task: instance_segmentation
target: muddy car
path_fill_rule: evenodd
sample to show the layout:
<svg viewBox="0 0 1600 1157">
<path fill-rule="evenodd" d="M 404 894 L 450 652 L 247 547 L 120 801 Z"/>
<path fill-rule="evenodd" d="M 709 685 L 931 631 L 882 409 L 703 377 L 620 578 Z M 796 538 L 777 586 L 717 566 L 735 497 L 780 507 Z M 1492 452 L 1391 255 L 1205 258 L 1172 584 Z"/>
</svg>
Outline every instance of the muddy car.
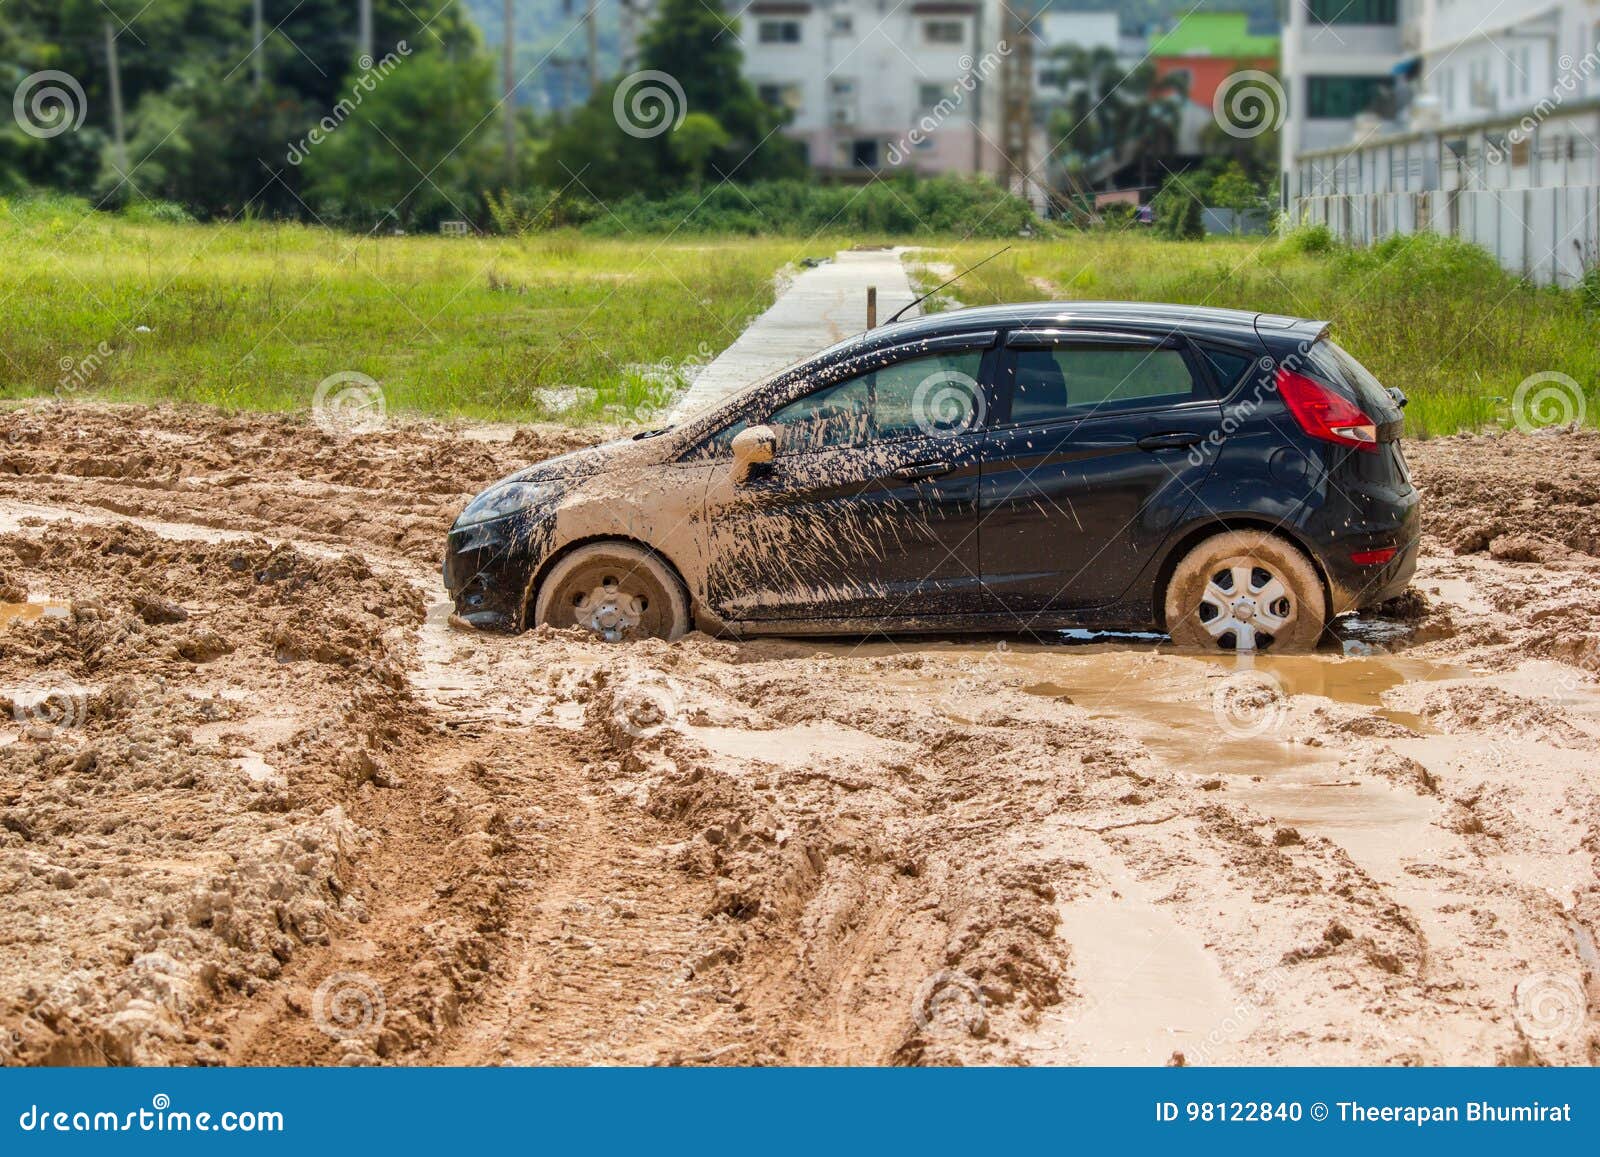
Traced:
<svg viewBox="0 0 1600 1157">
<path fill-rule="evenodd" d="M 1146 304 L 1077 302 L 964 309 L 885 326 L 840 343 L 678 424 L 532 465 L 489 488 L 469 502 L 449 533 L 443 575 L 458 618 L 478 628 L 581 627 L 607 639 L 678 636 L 694 627 L 729 636 L 993 631 L 1035 634 L 1071 628 L 1164 631 L 1182 645 L 1239 650 L 1311 648 L 1331 618 L 1401 593 L 1414 570 L 1419 538 L 1419 501 L 1401 452 L 1403 394 L 1386 388 L 1329 337 L 1327 322 L 1244 312 Z"/>
</svg>

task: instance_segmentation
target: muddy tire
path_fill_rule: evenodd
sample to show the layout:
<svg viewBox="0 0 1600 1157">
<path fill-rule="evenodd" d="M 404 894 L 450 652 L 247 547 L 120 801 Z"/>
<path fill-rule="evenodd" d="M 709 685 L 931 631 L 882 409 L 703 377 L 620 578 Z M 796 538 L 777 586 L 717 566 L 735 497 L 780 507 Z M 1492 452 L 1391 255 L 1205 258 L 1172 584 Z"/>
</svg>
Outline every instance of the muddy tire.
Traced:
<svg viewBox="0 0 1600 1157">
<path fill-rule="evenodd" d="M 1326 625 L 1326 599 L 1320 579 L 1310 560 L 1287 540 L 1261 531 L 1230 531 L 1210 537 L 1191 549 L 1179 562 L 1168 583 L 1164 601 L 1165 621 L 1173 643 L 1181 647 L 1214 650 L 1308 651 L 1316 646 Z"/>
<path fill-rule="evenodd" d="M 533 624 L 567 628 L 580 626 L 609 641 L 643 638 L 677 639 L 691 628 L 688 595 L 674 571 L 651 551 L 622 541 L 584 545 L 559 560 L 541 582 L 534 605 Z"/>
</svg>

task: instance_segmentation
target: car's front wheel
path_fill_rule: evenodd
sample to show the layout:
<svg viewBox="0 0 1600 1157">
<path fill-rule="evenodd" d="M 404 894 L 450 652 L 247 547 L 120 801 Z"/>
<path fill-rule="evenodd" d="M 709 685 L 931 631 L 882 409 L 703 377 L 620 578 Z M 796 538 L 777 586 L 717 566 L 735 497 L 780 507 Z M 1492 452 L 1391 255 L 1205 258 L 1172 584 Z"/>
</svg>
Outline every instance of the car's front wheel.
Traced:
<svg viewBox="0 0 1600 1157">
<path fill-rule="evenodd" d="M 1305 651 L 1317 646 L 1327 619 L 1322 585 L 1310 559 L 1284 539 L 1262 531 L 1229 531 L 1204 539 L 1180 559 L 1168 584 L 1164 604 L 1166 626 L 1174 644 L 1186 647 L 1240 651 Z"/>
<path fill-rule="evenodd" d="M 625 542 L 601 542 L 582 546 L 559 559 L 540 584 L 534 606 L 534 623 L 562 628 L 581 627 L 608 641 L 642 638 L 677 639 L 691 627 L 688 596 L 676 574 L 655 553 Z"/>
</svg>

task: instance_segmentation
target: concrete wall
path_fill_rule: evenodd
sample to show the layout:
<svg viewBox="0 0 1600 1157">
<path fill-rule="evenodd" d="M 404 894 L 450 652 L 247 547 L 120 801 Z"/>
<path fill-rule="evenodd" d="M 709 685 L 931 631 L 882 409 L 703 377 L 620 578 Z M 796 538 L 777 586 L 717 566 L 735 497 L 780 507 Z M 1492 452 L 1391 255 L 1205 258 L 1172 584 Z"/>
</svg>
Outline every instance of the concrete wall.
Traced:
<svg viewBox="0 0 1600 1157">
<path fill-rule="evenodd" d="M 1542 284 L 1571 285 L 1600 262 L 1600 108 L 1592 100 L 1514 120 L 1507 118 L 1371 139 L 1345 148 L 1300 154 L 1286 178 L 1286 208 L 1293 223 L 1323 223 L 1342 239 L 1364 246 L 1390 236 L 1427 230 L 1476 243 L 1493 253 L 1504 267 Z"/>
<path fill-rule="evenodd" d="M 1410 234 L 1425 230 L 1475 243 L 1493 253 L 1504 267 L 1540 284 L 1573 285 L 1596 264 L 1600 249 L 1600 186 L 1590 186 L 1476 190 L 1434 190 L 1423 192 L 1345 194 L 1297 198 L 1290 216 L 1297 223 L 1324 224 L 1341 239 L 1366 246 L 1394 234 Z"/>
</svg>

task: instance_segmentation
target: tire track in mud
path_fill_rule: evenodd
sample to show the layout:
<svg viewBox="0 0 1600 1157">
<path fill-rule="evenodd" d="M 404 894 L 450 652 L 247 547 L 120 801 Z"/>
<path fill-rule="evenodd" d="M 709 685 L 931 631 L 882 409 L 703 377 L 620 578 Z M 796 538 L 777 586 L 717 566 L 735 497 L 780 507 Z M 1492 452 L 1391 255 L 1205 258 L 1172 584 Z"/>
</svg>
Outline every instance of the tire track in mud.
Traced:
<svg viewBox="0 0 1600 1157">
<path fill-rule="evenodd" d="M 1218 743 L 1210 718 L 1210 683 L 1175 657 L 1123 648 L 1012 650 L 981 644 L 849 647 L 688 640 L 615 649 L 544 631 L 509 640 L 451 632 L 437 607 L 382 636 L 400 666 L 409 723 L 375 781 L 301 786 L 364 830 L 333 875 L 341 901 L 281 963 L 197 1011 L 218 1060 L 255 1063 L 1051 1063 L 1112 1056 L 1193 1063 L 1593 1063 L 1600 1047 L 1591 1005 L 1579 1005 L 1559 1037 L 1526 1031 L 1522 993 L 1543 975 L 1595 983 L 1574 950 L 1572 929 L 1597 926 L 1600 813 L 1586 771 L 1598 714 L 1587 682 L 1554 702 L 1530 684 L 1551 675 L 1451 671 L 1468 691 L 1435 703 L 1431 683 L 1349 703 L 1286 682 L 1280 734 Z M 350 550 L 392 587 L 438 594 L 430 556 L 460 494 L 520 463 L 451 435 L 392 432 L 343 463 L 312 433 L 240 418 L 225 438 L 193 440 L 203 476 L 151 484 L 171 464 L 139 443 L 167 414 L 130 424 L 78 407 L 110 456 L 33 428 L 7 452 L 21 478 L 0 478 L 14 519 L 69 517 L 101 534 L 126 521 L 168 541 L 244 544 L 254 535 L 330 567 Z M 1439 586 L 1437 607 L 1473 617 L 1472 653 L 1504 658 L 1519 637 L 1495 607 L 1523 608 L 1551 656 L 1585 653 L 1556 635 L 1595 583 L 1587 564 L 1564 564 L 1558 598 L 1527 603 L 1527 563 L 1428 557 L 1420 582 Z M 344 1043 L 317 1026 L 317 989 L 342 972 L 366 975 L 382 995 L 383 1022 Z M 629 728 L 623 688 L 665 688 L 673 707 L 663 728 Z M 260 667 L 251 690 L 264 717 L 281 707 L 281 671 Z M 130 1058 L 188 1061 L 196 1054 L 172 1037 Z M 360 741 L 365 700 L 342 705 L 348 742 Z M 407 505 L 382 496 L 416 477 L 423 497 Z M 1449 638 L 1421 649 L 1455 662 Z M 367 725 L 392 729 L 382 703 Z M 228 604 L 190 606 L 203 620 Z M 1324 655 L 1318 667 L 1360 668 Z"/>
</svg>

